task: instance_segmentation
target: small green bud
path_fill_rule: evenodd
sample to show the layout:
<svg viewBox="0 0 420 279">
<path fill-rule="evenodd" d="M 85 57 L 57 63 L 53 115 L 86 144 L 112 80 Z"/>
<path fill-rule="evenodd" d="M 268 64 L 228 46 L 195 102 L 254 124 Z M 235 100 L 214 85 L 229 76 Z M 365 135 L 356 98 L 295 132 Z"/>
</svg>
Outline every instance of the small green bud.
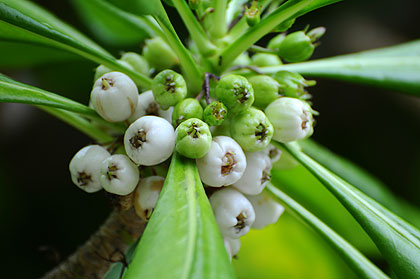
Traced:
<svg viewBox="0 0 420 279">
<path fill-rule="evenodd" d="M 246 7 L 245 13 L 245 17 L 248 24 L 251 27 L 257 24 L 260 20 L 261 11 L 259 7 L 258 6 L 258 1 L 253 1 L 253 2 L 250 8 Z"/>
<path fill-rule="evenodd" d="M 295 22 L 295 21 L 294 17 L 293 19 L 287 20 L 277 26 L 274 31 L 277 32 L 284 32 L 288 30 Z"/>
<path fill-rule="evenodd" d="M 203 109 L 200 104 L 199 101 L 193 98 L 188 98 L 179 102 L 174 108 L 174 110 L 172 116 L 172 124 L 176 127 L 186 120 L 191 118 L 195 118 L 202 119 L 203 117 Z"/>
<path fill-rule="evenodd" d="M 200 158 L 206 155 L 209 151 L 211 146 L 212 138 L 210 130 L 207 124 L 199 119 L 195 118 L 190 118 L 180 124 L 177 128 L 175 132 L 176 138 L 176 144 L 175 148 L 177 152 L 184 156 L 189 158 L 196 159 Z"/>
<path fill-rule="evenodd" d="M 275 50 L 279 49 L 280 46 L 284 39 L 285 39 L 286 35 L 282 33 L 272 38 L 267 45 L 267 48 Z"/>
<path fill-rule="evenodd" d="M 309 99 L 310 95 L 306 92 L 305 87 L 312 86 L 316 84 L 316 82 L 312 80 L 305 80 L 300 74 L 292 72 L 284 71 L 280 71 L 275 74 L 273 78 L 279 83 L 280 87 L 280 93 L 288 97 L 303 99 Z"/>
<path fill-rule="evenodd" d="M 126 62 L 137 72 L 148 76 L 150 73 L 149 65 L 146 59 L 142 56 L 136 53 L 132 52 L 127 52 L 126 54 L 125 52 L 121 58 L 121 61 L 125 61 Z"/>
<path fill-rule="evenodd" d="M 150 66 L 151 66 L 157 70 L 161 70 L 169 68 L 173 66 L 178 63 L 178 59 L 176 55 L 167 43 L 163 39 L 159 37 L 155 37 L 155 38 L 147 40 L 145 45 L 143 49 L 143 54 Z"/>
<path fill-rule="evenodd" d="M 249 80 L 254 90 L 254 94 L 255 100 L 253 105 L 259 109 L 263 109 L 273 101 L 277 99 L 277 98 L 281 96 L 280 91 L 280 86 L 278 82 L 269 76 L 263 75 L 256 76 L 252 76 Z"/>
<path fill-rule="evenodd" d="M 186 97 L 187 93 L 187 86 L 185 81 L 183 77 L 179 74 L 174 71 L 170 70 L 165 70 L 156 75 L 153 80 L 152 89 L 154 97 L 157 103 L 164 109 L 174 106 L 179 102 Z"/>
<path fill-rule="evenodd" d="M 245 77 L 237 75 L 230 74 L 221 78 L 219 82 L 216 87 L 215 91 L 217 99 L 221 101 L 233 114 L 239 113 L 239 112 L 248 108 L 253 104 L 254 100 L 254 94 L 253 89 L 251 85 Z"/>
<path fill-rule="evenodd" d="M 250 64 L 254 65 L 258 67 L 275 66 L 280 65 L 283 63 L 282 62 L 278 56 L 279 55 L 274 54 L 264 53 L 257 53 L 252 56 L 252 63 Z"/>
<path fill-rule="evenodd" d="M 94 81 L 98 80 L 100 77 L 107 73 L 114 72 L 111 69 L 103 65 L 99 65 L 95 70 Z M 119 64 L 123 65 L 130 69 L 134 70 L 134 69 L 130 64 L 125 61 L 118 60 Z"/>
<path fill-rule="evenodd" d="M 251 63 L 251 59 L 249 57 L 248 53 L 245 52 L 240 55 L 233 61 L 232 66 L 240 66 L 249 65 Z"/>
<path fill-rule="evenodd" d="M 274 131 L 273 127 L 266 115 L 261 111 L 255 108 L 250 108 L 237 115 L 232 119 L 231 132 L 232 136 L 241 146 L 245 151 L 253 152 L 258 151 L 264 150 L 269 144 L 273 135 Z"/>
<path fill-rule="evenodd" d="M 310 58 L 314 51 L 315 47 L 312 43 L 311 38 L 302 31 L 297 31 L 286 36 L 286 37 L 279 46 L 278 51 L 279 56 L 288 62 L 299 62 L 304 61 Z"/>
<path fill-rule="evenodd" d="M 227 116 L 227 112 L 228 112 L 226 107 L 222 102 L 218 101 L 215 101 L 211 103 L 204 109 L 204 121 L 207 123 L 211 126 L 218 126 L 222 124 L 226 118 Z"/>
</svg>

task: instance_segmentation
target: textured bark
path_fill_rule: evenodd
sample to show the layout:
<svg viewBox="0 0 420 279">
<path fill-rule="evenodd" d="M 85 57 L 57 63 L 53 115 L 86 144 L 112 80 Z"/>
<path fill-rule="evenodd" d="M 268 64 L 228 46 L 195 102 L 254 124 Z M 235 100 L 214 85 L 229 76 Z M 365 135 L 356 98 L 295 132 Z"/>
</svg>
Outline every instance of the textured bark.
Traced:
<svg viewBox="0 0 420 279">
<path fill-rule="evenodd" d="M 132 244 L 140 237 L 144 230 L 146 223 L 136 215 L 134 209 L 124 211 L 114 210 L 100 228 L 90 238 L 84 245 L 80 247 L 66 260 L 45 275 L 43 279 L 79 279 L 95 279 L 102 278 L 109 269 L 113 262 L 124 261 L 123 254 L 131 244 Z"/>
</svg>

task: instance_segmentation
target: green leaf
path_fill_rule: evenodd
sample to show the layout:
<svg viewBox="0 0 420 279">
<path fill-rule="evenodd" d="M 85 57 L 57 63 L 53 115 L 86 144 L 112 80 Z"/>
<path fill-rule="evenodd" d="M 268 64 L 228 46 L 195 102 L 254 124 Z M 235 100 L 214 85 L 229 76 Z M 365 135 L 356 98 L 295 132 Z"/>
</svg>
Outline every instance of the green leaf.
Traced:
<svg viewBox="0 0 420 279">
<path fill-rule="evenodd" d="M 387 48 L 358 53 L 310 61 L 306 62 L 261 68 L 261 72 L 269 74 L 282 70 L 294 71 L 310 77 L 323 77 L 346 81 L 352 83 L 359 83 L 387 88 L 400 91 L 411 94 L 416 96 L 420 96 L 420 54 L 419 56 L 420 41 L 414 41 L 414 42 Z"/>
<path fill-rule="evenodd" d="M 69 51 L 115 70 L 123 72 L 131 76 L 136 83 L 146 88 L 150 88 L 152 82 L 149 78 L 122 65 L 113 57 L 104 50 L 79 33 L 60 21 L 52 15 L 32 3 L 22 0 L 13 1 L 8 0 L 6 5 L 4 0 L 0 5 L 0 40 L 9 41 L 15 41 L 45 45 Z"/>
<path fill-rule="evenodd" d="M 371 197 L 395 213 L 400 214 L 404 213 L 403 207 L 390 191 L 378 180 L 362 169 L 358 167 L 349 161 L 335 154 L 310 139 L 298 142 L 304 152 L 328 169 L 340 177 L 347 181 L 367 195 Z M 411 233 L 420 239 L 420 231 L 410 224 L 393 214 L 389 214 L 387 216 Z M 408 214 L 416 214 L 416 212 L 411 212 Z M 381 210 L 381 207 L 376 207 L 380 210 Z M 384 214 L 389 213 L 386 210 Z"/>
<path fill-rule="evenodd" d="M 26 68 L 39 66 L 48 64 L 53 63 L 60 63 L 79 60 L 81 58 L 71 53 L 56 49 L 39 45 L 33 45 L 28 49 L 28 44 L 24 43 L 0 41 L 0 53 L 7 53 L 7 55 L 2 55 L 0 62 L 0 67 L 3 69 L 7 69 Z"/>
<path fill-rule="evenodd" d="M 43 105 L 62 109 L 74 112 L 93 117 L 97 116 L 96 112 L 92 109 L 84 105 L 72 100 L 50 92 L 15 81 L 1 74 L 0 75 L 0 102 L 6 102 L 21 103 L 37 105 Z"/>
<path fill-rule="evenodd" d="M 295 147 L 288 144 L 280 144 L 276 143 L 276 145 L 281 145 L 319 180 L 349 211 L 362 226 L 376 244 L 383 255 L 399 278 L 420 278 L 420 241 L 406 229 L 390 217 L 394 215 L 345 181 L 333 174 Z"/>
<path fill-rule="evenodd" d="M 128 12 L 138 15 L 151 15 L 156 19 L 164 34 L 163 40 L 166 40 L 177 56 L 180 62 L 181 67 L 186 79 L 188 86 L 191 91 L 191 95 L 195 96 L 200 92 L 203 78 L 201 70 L 198 67 L 192 56 L 182 43 L 171 23 L 162 4 L 159 0 L 122 0 L 114 3 L 115 5 Z"/>
<path fill-rule="evenodd" d="M 281 191 L 269 183 L 267 186 L 268 191 L 272 193 L 280 202 L 284 204 L 297 215 L 306 223 L 324 238 L 338 253 L 344 260 L 360 278 L 390 278 L 373 264 L 362 254 L 344 239 L 320 220 L 291 198 Z"/>
<path fill-rule="evenodd" d="M 220 67 L 222 71 L 229 67 L 234 60 L 241 54 L 251 47 L 255 43 L 264 36 L 269 33 L 278 25 L 287 20 L 295 18 L 313 10 L 329 4 L 332 4 L 342 0 L 289 0 L 278 8 L 272 13 L 259 22 L 258 24 L 248 29 L 244 34 L 229 45 L 221 54 L 220 63 Z"/>
<path fill-rule="evenodd" d="M 367 195 L 373 198 L 388 208 L 399 214 L 401 211 L 398 201 L 390 191 L 377 179 L 364 170 L 354 164 L 348 160 L 332 152 L 326 148 L 310 139 L 299 141 L 299 144 L 304 152 L 318 162 L 331 171 L 344 179 L 363 192 Z"/>
<path fill-rule="evenodd" d="M 97 38 L 109 45 L 116 46 L 123 46 L 137 44 L 141 42 L 146 37 L 150 37 L 154 35 L 154 31 L 148 24 L 146 19 L 123 11 L 104 0 L 73 0 L 72 2 L 85 23 Z M 110 16 L 111 13 L 114 16 Z"/>
<path fill-rule="evenodd" d="M 381 254 L 374 243 L 359 224 L 341 203 L 307 170 L 300 165 L 291 169 L 282 169 L 278 170 L 273 168 L 271 172 L 271 183 L 296 200 L 300 204 L 323 221 L 358 249 L 370 257 L 381 257 Z"/>
<path fill-rule="evenodd" d="M 175 153 L 156 207 L 134 254 L 133 259 L 124 278 L 128 279 L 139 278 L 175 278 L 179 279 L 188 278 L 234 278 L 234 273 L 224 246 L 221 234 L 215 221 L 210 204 L 205 193 L 194 161 L 183 157 Z"/>
</svg>

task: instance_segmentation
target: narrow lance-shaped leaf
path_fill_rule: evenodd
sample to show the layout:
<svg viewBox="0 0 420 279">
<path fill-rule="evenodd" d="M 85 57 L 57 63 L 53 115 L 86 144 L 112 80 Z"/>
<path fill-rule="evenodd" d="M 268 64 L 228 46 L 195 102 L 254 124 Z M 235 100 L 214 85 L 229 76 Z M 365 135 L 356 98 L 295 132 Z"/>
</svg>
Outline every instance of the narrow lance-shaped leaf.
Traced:
<svg viewBox="0 0 420 279">
<path fill-rule="evenodd" d="M 4 102 L 23 103 L 37 105 L 42 105 L 54 107 L 70 111 L 75 112 L 93 117 L 97 116 L 97 113 L 92 109 L 84 105 L 72 100 L 50 92 L 25 84 L 15 81 L 1 74 L 0 75 L 0 102 Z"/>
<path fill-rule="evenodd" d="M 404 212 L 399 200 L 378 180 L 362 169 L 345 159 L 338 156 L 320 145 L 309 139 L 298 142 L 304 152 L 334 173 L 341 177 L 378 202 L 382 204 L 397 214 L 401 214 Z M 388 217 L 392 219 L 411 233 L 420 239 L 420 231 L 412 225 L 403 220 L 394 214 L 388 214 Z M 408 211 L 404 217 L 409 219 Z M 409 215 L 416 214 L 416 212 L 410 212 Z M 381 211 L 381 207 L 376 207 Z M 386 210 L 384 214 L 389 213 Z"/>
<path fill-rule="evenodd" d="M 124 279 L 143 278 L 175 278 L 179 279 L 196 278 L 234 278 L 234 274 L 209 202 L 205 193 L 194 161 L 183 157 L 175 153 L 161 193 L 155 209 L 137 248 Z"/>
<path fill-rule="evenodd" d="M 108 44 L 116 46 L 136 44 L 142 41 L 146 37 L 150 37 L 154 35 L 153 25 L 144 17 L 140 17 L 123 11 L 105 0 L 73 0 L 72 2 L 82 17 L 85 23 L 91 30 L 96 37 Z"/>
<path fill-rule="evenodd" d="M 138 15 L 150 15 L 154 17 L 162 29 L 164 34 L 163 40 L 165 39 L 178 57 L 183 72 L 186 78 L 189 87 L 193 94 L 198 94 L 201 88 L 202 82 L 202 72 L 198 67 L 192 56 L 182 43 L 171 23 L 160 0 L 122 0 L 114 3 L 116 5 L 120 8 L 128 12 Z"/>
<path fill-rule="evenodd" d="M 411 94 L 416 96 L 420 96 L 420 57 L 418 49 L 420 49 L 420 41 L 416 41 L 410 43 L 387 48 L 328 58 L 299 63 L 289 64 L 280 66 L 266 67 L 261 68 L 260 71 L 267 74 L 275 73 L 281 70 L 294 71 L 310 77 L 323 77 L 346 81 L 352 83 L 359 83 L 382 87 L 400 91 Z"/>
<path fill-rule="evenodd" d="M 368 233 L 392 268 L 399 278 L 415 279 L 420 277 L 420 241 L 413 235 L 403 227 L 389 217 L 392 213 L 383 214 L 388 210 L 382 207 L 379 211 L 378 206 L 374 206 L 374 201 L 346 182 L 329 171 L 292 145 L 275 143 L 282 146 L 317 178 L 349 211 Z"/>
<path fill-rule="evenodd" d="M 15 2 L 8 0 L 8 4 L 0 3 L 0 40 L 25 42 L 33 44 L 37 44 L 46 45 L 75 53 L 76 54 L 106 66 L 114 70 L 121 71 L 129 75 L 136 83 L 145 88 L 151 88 L 151 79 L 130 69 L 119 63 L 116 59 L 101 48 L 78 33 L 72 32 L 72 29 L 54 17 L 32 3 L 25 1 L 19 0 Z M 28 11 L 28 7 L 33 7 L 35 12 L 34 14 L 39 16 L 27 16 L 32 13 Z M 62 28 L 55 28 L 56 25 Z M 40 16 L 38 11 L 42 11 Z M 40 18 L 39 21 L 35 18 Z"/>
<path fill-rule="evenodd" d="M 362 254 L 344 239 L 320 220 L 299 204 L 287 195 L 272 185 L 268 183 L 267 188 L 269 192 L 282 203 L 286 205 L 291 210 L 313 229 L 318 233 L 331 245 L 360 278 L 365 278 L 367 279 L 374 278 L 378 279 L 383 278 L 390 278 L 373 264 Z"/>
<path fill-rule="evenodd" d="M 84 127 L 83 132 L 89 135 L 88 129 L 95 129 L 94 133 L 104 135 L 104 132 L 100 133 L 96 130 L 98 129 L 88 121 L 73 113 L 77 113 L 94 120 L 99 123 L 121 133 L 125 132 L 125 126 L 120 123 L 111 123 L 104 120 L 92 109 L 82 104 L 62 96 L 22 83 L 15 81 L 0 73 L 0 102 L 24 103 L 26 104 L 37 105 L 46 110 L 48 106 L 55 109 L 48 110 L 48 112 L 62 112 L 67 111 L 67 114 L 61 113 L 55 113 L 54 116 L 69 116 L 73 119 Z M 70 120 L 67 123 L 72 124 Z"/>
</svg>

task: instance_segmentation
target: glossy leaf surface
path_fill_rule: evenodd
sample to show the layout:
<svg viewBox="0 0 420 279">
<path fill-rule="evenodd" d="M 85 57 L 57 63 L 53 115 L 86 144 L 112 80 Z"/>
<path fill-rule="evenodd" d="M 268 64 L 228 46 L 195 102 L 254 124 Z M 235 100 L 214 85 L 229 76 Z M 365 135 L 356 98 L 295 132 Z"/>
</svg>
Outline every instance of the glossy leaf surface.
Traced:
<svg viewBox="0 0 420 279">
<path fill-rule="evenodd" d="M 371 199 L 355 188 L 323 167 L 297 148 L 286 143 L 283 147 L 315 176 L 321 181 L 324 185 L 349 211 L 368 233 L 399 278 L 418 278 L 420 275 L 420 240 L 389 216 L 393 214 L 385 209 Z M 377 208 L 381 207 L 381 211 Z"/>
<path fill-rule="evenodd" d="M 271 184 L 267 186 L 268 191 L 272 193 L 281 203 L 285 205 L 302 219 L 306 223 L 323 237 L 338 253 L 360 278 L 390 278 L 373 264 L 362 254 L 335 232 L 326 225 L 320 220 L 291 198 Z"/>
<path fill-rule="evenodd" d="M 124 279 L 145 278 L 234 278 L 234 273 L 224 246 L 221 234 L 215 221 L 212 210 L 200 180 L 195 161 L 182 157 L 175 153 L 156 207 L 137 248 Z"/>
<path fill-rule="evenodd" d="M 61 22 L 51 14 L 32 3 L 22 0 L 12 1 L 6 3 L 0 3 L 0 40 L 25 42 L 28 43 L 45 45 L 72 52 L 88 59 L 104 65 L 114 70 L 121 71 L 129 75 L 138 84 L 146 88 L 151 87 L 151 80 L 147 77 L 128 68 L 121 64 L 113 57 L 100 47 L 67 25 Z"/>
<path fill-rule="evenodd" d="M 387 48 L 329 58 L 315 60 L 311 61 L 264 68 L 260 70 L 265 73 L 274 73 L 281 70 L 285 70 L 298 72 L 309 77 L 323 77 L 341 80 L 353 83 L 359 83 L 377 86 L 408 93 L 416 96 L 420 96 L 420 57 L 419 53 L 420 43 L 418 40 L 413 42 Z"/>
</svg>

